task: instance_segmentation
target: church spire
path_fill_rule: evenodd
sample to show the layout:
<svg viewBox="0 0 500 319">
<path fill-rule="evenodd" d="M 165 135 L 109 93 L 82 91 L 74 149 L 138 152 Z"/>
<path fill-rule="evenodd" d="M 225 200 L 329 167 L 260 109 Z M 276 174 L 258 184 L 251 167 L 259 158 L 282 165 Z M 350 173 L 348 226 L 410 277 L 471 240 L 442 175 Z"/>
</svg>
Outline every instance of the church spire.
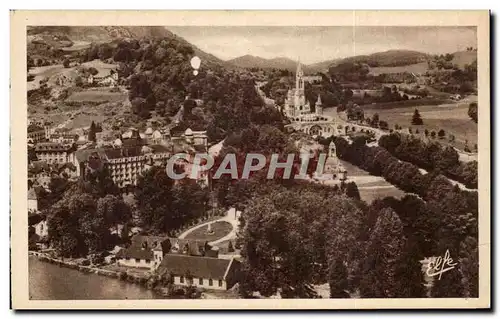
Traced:
<svg viewBox="0 0 500 319">
<path fill-rule="evenodd" d="M 316 105 L 322 105 L 320 94 L 318 94 L 318 99 L 317 97 Z"/>
<path fill-rule="evenodd" d="M 302 76 L 302 72 L 300 60 L 300 55 L 298 58 L 297 69 L 296 74 L 297 78 L 298 76 Z"/>
</svg>

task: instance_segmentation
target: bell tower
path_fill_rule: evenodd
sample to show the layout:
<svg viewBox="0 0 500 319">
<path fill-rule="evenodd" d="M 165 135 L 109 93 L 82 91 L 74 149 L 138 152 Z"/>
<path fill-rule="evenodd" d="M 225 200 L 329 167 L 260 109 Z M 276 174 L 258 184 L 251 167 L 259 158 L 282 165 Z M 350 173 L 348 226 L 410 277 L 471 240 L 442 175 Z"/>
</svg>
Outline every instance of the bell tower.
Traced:
<svg viewBox="0 0 500 319">
<path fill-rule="evenodd" d="M 316 115 L 322 115 L 323 113 L 322 104 L 320 94 L 318 94 L 318 98 L 315 104 L 315 109 Z"/>
</svg>

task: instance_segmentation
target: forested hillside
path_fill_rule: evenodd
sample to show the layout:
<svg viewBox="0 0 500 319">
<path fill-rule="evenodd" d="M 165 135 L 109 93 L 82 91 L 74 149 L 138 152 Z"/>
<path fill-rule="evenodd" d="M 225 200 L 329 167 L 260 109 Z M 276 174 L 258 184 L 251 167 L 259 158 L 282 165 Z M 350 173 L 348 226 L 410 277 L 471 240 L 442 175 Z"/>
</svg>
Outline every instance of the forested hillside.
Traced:
<svg viewBox="0 0 500 319">
<path fill-rule="evenodd" d="M 118 70 L 120 78 L 126 79 L 133 113 L 141 119 L 148 119 L 153 111 L 159 117 L 169 117 L 177 112 L 182 103 L 185 108 L 185 125 L 195 129 L 207 129 L 210 139 L 214 141 L 222 139 L 230 132 L 248 127 L 251 121 L 255 124 L 281 123 L 281 116 L 277 111 L 265 108 L 254 87 L 254 80 L 236 72 L 227 70 L 215 61 L 202 59 L 204 55 L 199 55 L 202 61 L 198 76 L 193 75 L 190 59 L 197 53 L 191 45 L 177 37 L 157 37 L 152 38 L 116 40 L 112 43 L 94 44 L 80 56 L 80 62 L 98 59 L 120 64 Z M 196 103 L 192 100 L 201 100 L 201 103 Z M 187 96 L 189 101 L 184 102 Z"/>
</svg>

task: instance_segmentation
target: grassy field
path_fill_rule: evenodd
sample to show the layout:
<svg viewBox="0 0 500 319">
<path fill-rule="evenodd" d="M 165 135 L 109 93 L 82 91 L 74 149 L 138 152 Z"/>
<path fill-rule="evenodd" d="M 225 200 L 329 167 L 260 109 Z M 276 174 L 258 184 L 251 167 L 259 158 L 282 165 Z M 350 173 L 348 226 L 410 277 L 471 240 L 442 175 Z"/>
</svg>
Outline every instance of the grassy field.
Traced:
<svg viewBox="0 0 500 319">
<path fill-rule="evenodd" d="M 69 47 L 65 47 L 61 49 L 64 51 L 70 52 L 75 51 L 79 51 L 90 47 L 91 43 L 86 41 L 73 41 L 73 45 Z"/>
<path fill-rule="evenodd" d="M 106 74 L 108 74 L 110 70 L 114 70 L 117 68 L 117 64 L 110 64 L 103 62 L 97 59 L 92 61 L 86 62 L 81 64 L 81 66 L 88 68 L 92 68 L 91 67 L 95 68 L 99 71 L 99 75 Z"/>
<path fill-rule="evenodd" d="M 211 234 L 207 234 L 208 225 L 198 228 L 186 235 L 185 239 L 193 239 L 205 241 L 213 241 L 221 238 L 229 234 L 233 228 L 231 224 L 225 221 L 218 221 L 211 224 L 212 229 L 213 233 Z"/>
<path fill-rule="evenodd" d="M 93 88 L 88 90 L 73 92 L 66 100 L 66 102 L 111 102 L 122 101 L 128 97 L 122 92 L 111 92 L 109 88 Z"/>
<path fill-rule="evenodd" d="M 372 117 L 374 113 L 378 113 L 381 120 L 388 122 L 390 128 L 394 128 L 395 123 L 401 126 L 406 130 L 411 127 L 414 133 L 418 129 L 420 135 L 424 138 L 424 133 L 425 129 L 437 132 L 441 129 L 445 130 L 446 136 L 441 142 L 447 143 L 448 139 L 448 134 L 453 134 L 455 138 L 454 146 L 463 150 L 466 140 L 468 140 L 469 145 L 472 149 L 477 142 L 478 131 L 477 126 L 468 116 L 468 103 L 459 103 L 457 104 L 449 104 L 436 106 L 430 105 L 424 105 L 413 107 L 406 107 L 386 109 L 379 109 L 375 110 L 369 109 L 365 109 L 365 117 Z M 415 109 L 418 109 L 425 124 L 419 126 L 411 125 L 411 120 Z"/>
<path fill-rule="evenodd" d="M 377 75 L 384 73 L 396 73 L 409 72 L 417 74 L 421 74 L 425 73 L 428 69 L 428 65 L 427 62 L 420 62 L 422 63 L 408 65 L 404 66 L 388 67 L 370 67 L 370 74 Z"/>
<path fill-rule="evenodd" d="M 349 176 L 352 180 L 356 182 L 359 190 L 361 199 L 369 203 L 370 203 L 376 199 L 383 198 L 388 196 L 392 196 L 396 198 L 400 198 L 406 195 L 406 193 L 387 182 L 380 177 L 376 177 L 371 175 L 367 172 L 348 162 L 340 160 L 341 163 L 347 171 Z M 374 181 L 370 181 L 369 177 L 373 177 Z"/>
</svg>

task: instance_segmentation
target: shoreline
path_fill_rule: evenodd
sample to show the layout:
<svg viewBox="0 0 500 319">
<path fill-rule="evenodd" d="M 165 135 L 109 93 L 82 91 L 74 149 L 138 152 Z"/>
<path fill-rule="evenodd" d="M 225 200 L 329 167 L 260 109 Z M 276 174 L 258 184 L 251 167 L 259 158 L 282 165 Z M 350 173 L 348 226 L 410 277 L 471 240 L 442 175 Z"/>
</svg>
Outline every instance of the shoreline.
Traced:
<svg viewBox="0 0 500 319">
<path fill-rule="evenodd" d="M 36 257 L 40 261 L 57 265 L 66 268 L 76 270 L 83 273 L 92 274 L 116 279 L 130 283 L 139 285 L 149 290 L 151 290 L 157 293 L 161 293 L 162 287 L 160 285 L 156 285 L 156 283 L 149 280 L 151 278 L 142 277 L 128 273 L 127 271 L 118 272 L 118 271 L 109 270 L 97 267 L 87 266 L 80 265 L 74 262 L 70 261 L 65 261 L 61 259 L 51 257 L 44 253 L 33 251 L 28 251 L 28 256 Z"/>
</svg>

